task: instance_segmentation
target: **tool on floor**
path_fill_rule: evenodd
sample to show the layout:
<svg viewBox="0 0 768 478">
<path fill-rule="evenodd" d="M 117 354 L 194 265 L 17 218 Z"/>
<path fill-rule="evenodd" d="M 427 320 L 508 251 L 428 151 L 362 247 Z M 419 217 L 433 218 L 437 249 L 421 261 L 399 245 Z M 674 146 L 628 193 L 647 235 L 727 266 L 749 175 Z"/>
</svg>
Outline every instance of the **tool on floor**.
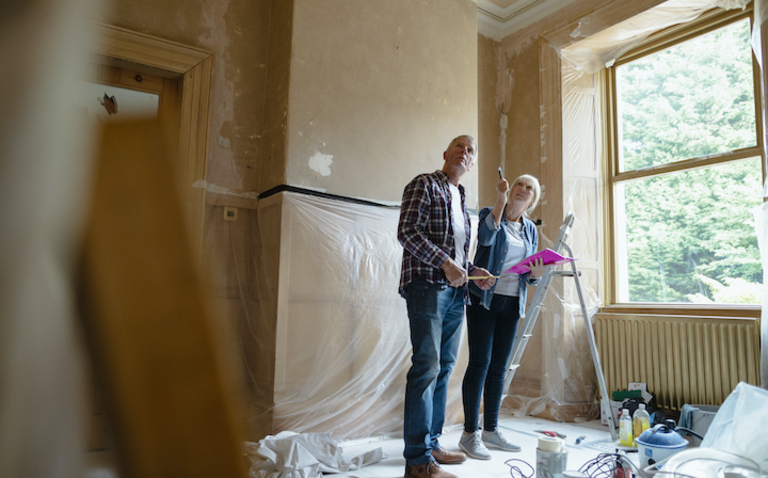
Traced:
<svg viewBox="0 0 768 478">
<path fill-rule="evenodd" d="M 547 266 L 535 293 L 521 326 L 521 332 L 516 336 L 508 366 L 508 371 L 503 390 L 508 390 L 516 369 L 519 368 L 522 356 L 544 302 L 550 284 L 553 277 L 573 277 L 586 329 L 591 353 L 598 381 L 601 398 L 601 409 L 609 410 L 608 417 L 608 424 L 613 441 L 618 439 L 614 424 L 615 420 L 609 404 L 610 397 L 608 393 L 591 322 L 588 314 L 580 281 L 580 276 L 575 259 L 569 263 L 572 270 L 557 270 L 552 266 Z M 574 258 L 572 250 L 566 241 L 571 231 L 574 220 L 574 214 L 569 212 L 560 228 L 560 233 L 552 249 L 559 254 L 564 249 L 570 258 Z"/>
<path fill-rule="evenodd" d="M 534 432 L 540 433 L 553 437 L 557 437 L 565 439 L 567 436 L 564 434 L 558 432 L 552 431 L 538 430 L 534 430 Z"/>
</svg>

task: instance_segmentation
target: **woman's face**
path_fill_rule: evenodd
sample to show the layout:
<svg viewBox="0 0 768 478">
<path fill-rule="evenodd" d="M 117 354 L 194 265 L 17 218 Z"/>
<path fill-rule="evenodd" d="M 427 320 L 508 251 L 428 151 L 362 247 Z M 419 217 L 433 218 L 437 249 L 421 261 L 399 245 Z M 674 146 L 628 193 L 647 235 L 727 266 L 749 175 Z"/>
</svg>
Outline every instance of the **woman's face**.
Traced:
<svg viewBox="0 0 768 478">
<path fill-rule="evenodd" d="M 512 187 L 510 193 L 510 200 L 514 202 L 520 203 L 524 203 L 527 209 L 533 201 L 534 197 L 534 191 L 533 186 L 526 183 L 519 179 Z"/>
</svg>

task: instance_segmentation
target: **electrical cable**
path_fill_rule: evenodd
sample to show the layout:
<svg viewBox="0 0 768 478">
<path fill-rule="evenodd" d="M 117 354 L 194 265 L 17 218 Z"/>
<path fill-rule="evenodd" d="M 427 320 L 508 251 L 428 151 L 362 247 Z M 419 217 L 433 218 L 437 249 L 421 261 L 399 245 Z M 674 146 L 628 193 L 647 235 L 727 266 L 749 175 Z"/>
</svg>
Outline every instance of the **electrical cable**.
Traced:
<svg viewBox="0 0 768 478">
<path fill-rule="evenodd" d="M 586 463 L 578 470 L 590 478 L 615 478 L 617 469 L 625 469 L 629 468 L 634 476 L 645 476 L 639 468 L 627 457 L 626 453 L 601 453 L 595 458 Z"/>
<path fill-rule="evenodd" d="M 531 478 L 534 476 L 535 470 L 531 465 L 523 460 L 519 459 L 510 459 L 506 461 L 505 460 L 505 464 L 510 467 L 510 474 L 512 478 Z M 512 462 L 518 462 L 522 463 L 531 469 L 529 474 L 525 474 L 519 467 L 509 463 Z"/>
</svg>

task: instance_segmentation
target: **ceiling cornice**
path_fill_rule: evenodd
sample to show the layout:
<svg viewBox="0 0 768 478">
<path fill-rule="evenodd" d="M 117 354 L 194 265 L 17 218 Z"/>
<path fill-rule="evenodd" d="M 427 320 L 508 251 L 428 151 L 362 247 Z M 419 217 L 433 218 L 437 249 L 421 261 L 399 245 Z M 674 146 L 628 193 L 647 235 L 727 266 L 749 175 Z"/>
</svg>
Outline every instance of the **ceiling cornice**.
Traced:
<svg viewBox="0 0 768 478">
<path fill-rule="evenodd" d="M 514 1 L 504 8 L 500 7 L 489 0 L 476 0 L 478 8 L 478 31 L 485 36 L 499 42 L 505 37 L 536 22 L 575 1 L 576 0 L 520 0 Z"/>
</svg>

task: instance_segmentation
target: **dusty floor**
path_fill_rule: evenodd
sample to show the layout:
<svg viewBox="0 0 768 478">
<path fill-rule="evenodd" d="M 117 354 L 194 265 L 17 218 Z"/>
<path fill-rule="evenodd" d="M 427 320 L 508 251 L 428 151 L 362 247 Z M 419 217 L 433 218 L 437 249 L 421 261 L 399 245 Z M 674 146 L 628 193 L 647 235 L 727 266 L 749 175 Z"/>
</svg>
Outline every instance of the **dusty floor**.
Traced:
<svg viewBox="0 0 768 478">
<path fill-rule="evenodd" d="M 462 478 L 521 478 L 535 475 L 537 439 L 543 435 L 533 430 L 550 430 L 566 435 L 565 441 L 568 452 L 567 463 L 567 470 L 577 470 L 601 453 L 613 452 L 617 448 L 621 448 L 617 441 L 612 441 L 608 428 L 600 424 L 599 420 L 581 423 L 560 423 L 532 417 L 517 418 L 510 416 L 501 416 L 499 425 L 502 432 L 509 440 L 521 446 L 523 451 L 514 453 L 491 449 L 492 459 L 487 461 L 470 459 L 460 465 L 443 465 L 444 469 Z M 403 443 L 401 437 L 384 440 L 364 440 L 342 443 L 345 457 L 352 457 L 381 446 L 386 456 L 381 462 L 348 473 L 328 476 L 351 478 L 395 478 L 402 477 L 404 472 Z M 459 451 L 458 442 L 462 431 L 459 426 L 446 431 L 441 439 L 441 444 L 449 450 Z M 506 462 L 512 459 L 521 461 L 510 462 L 519 468 L 524 474 L 514 473 Z M 629 453 L 633 461 L 637 465 L 637 453 Z M 579 445 L 575 444 L 576 439 L 581 436 L 585 437 Z"/>
<path fill-rule="evenodd" d="M 562 423 L 531 417 L 518 418 L 502 414 L 499 421 L 500 430 L 512 442 L 521 446 L 523 450 L 514 453 L 491 449 L 492 459 L 487 461 L 470 459 L 459 465 L 444 465 L 445 469 L 461 478 L 528 478 L 536 476 L 536 451 L 539 437 L 544 436 L 534 430 L 549 430 L 565 435 L 564 441 L 568 452 L 566 470 L 578 470 L 602 453 L 611 453 L 622 447 L 612 439 L 609 430 L 597 420 L 579 423 Z M 325 476 L 343 478 L 401 478 L 404 473 L 403 442 L 401 437 L 364 439 L 340 443 L 345 458 L 349 459 L 376 448 L 382 448 L 385 458 L 378 463 L 345 473 Z M 84 478 L 118 478 L 104 454 L 97 452 L 90 454 L 90 468 Z M 440 443 L 449 450 L 459 451 L 458 442 L 463 429 L 459 425 L 446 429 Z M 629 453 L 633 463 L 638 464 L 637 453 Z M 591 473 L 592 478 L 609 477 L 598 473 Z M 509 465 L 516 465 L 522 473 L 514 472 Z M 578 437 L 584 437 L 579 444 L 575 443 Z"/>
</svg>

